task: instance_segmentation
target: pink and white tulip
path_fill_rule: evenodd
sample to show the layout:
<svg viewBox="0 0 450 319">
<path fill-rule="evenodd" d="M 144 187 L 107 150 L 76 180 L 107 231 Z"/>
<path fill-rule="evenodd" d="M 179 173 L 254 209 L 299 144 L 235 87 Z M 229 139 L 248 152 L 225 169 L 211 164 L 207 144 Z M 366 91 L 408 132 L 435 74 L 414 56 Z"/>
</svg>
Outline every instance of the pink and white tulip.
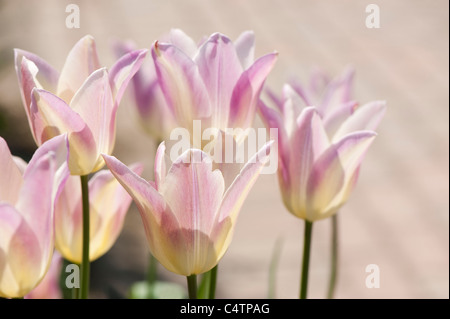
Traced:
<svg viewBox="0 0 450 319">
<path fill-rule="evenodd" d="M 69 173 L 67 162 L 68 152 L 67 137 L 63 135 L 54 138 L 42 144 L 35 153 L 28 165 L 21 160 L 12 156 L 6 142 L 0 137 L 0 296 L 10 298 L 23 297 L 39 284 L 45 275 L 51 262 L 54 246 L 54 204 Z"/>
<path fill-rule="evenodd" d="M 260 95 L 263 85 L 277 58 L 277 53 L 268 54 L 254 61 L 254 36 L 252 32 L 244 32 L 234 43 L 225 35 L 218 33 L 213 34 L 198 46 L 195 42 L 180 30 L 172 30 L 167 44 L 162 41 L 155 42 L 152 49 L 152 55 L 159 83 L 169 108 L 174 115 L 178 125 L 188 130 L 193 137 L 193 120 L 201 120 L 202 128 L 216 128 L 223 131 L 227 128 L 240 128 L 245 129 L 252 126 Z M 203 145 L 196 145 L 194 140 L 193 146 L 201 149 Z M 245 137 L 238 136 L 237 141 Z"/>
<path fill-rule="evenodd" d="M 88 185 L 89 191 L 90 213 L 90 239 L 89 260 L 94 261 L 106 253 L 113 245 L 117 239 L 123 227 L 124 220 L 132 200 L 128 194 L 114 177 L 109 170 L 101 170 L 94 175 L 90 180 Z M 57 250 L 62 254 L 64 258 L 72 262 L 80 264 L 82 260 L 82 238 L 83 234 L 82 201 L 80 178 L 76 176 L 70 176 L 65 185 L 56 203 L 55 212 L 55 245 Z M 139 175 L 142 173 L 143 166 L 139 164 L 135 164 L 131 166 L 133 172 Z"/>
<path fill-rule="evenodd" d="M 114 64 L 109 71 L 101 66 L 98 57 L 94 39 L 90 36 L 86 36 L 77 42 L 68 55 L 60 73 L 41 58 L 32 53 L 17 49 L 15 51 L 16 72 L 18 77 L 21 94 L 33 136 L 38 146 L 53 137 L 64 133 L 68 133 L 70 149 L 69 166 L 72 175 L 85 175 L 100 169 L 104 164 L 101 153 L 111 154 L 114 146 L 117 108 L 130 79 L 136 73 L 146 56 L 147 50 L 139 50 L 125 55 Z"/>
<path fill-rule="evenodd" d="M 224 178 L 219 170 L 212 170 L 212 159 L 203 151 L 196 149 L 190 149 L 178 157 L 167 173 L 164 159 L 165 147 L 164 142 L 159 146 L 155 161 L 155 182 L 148 182 L 138 176 L 114 157 L 104 155 L 106 164 L 114 175 L 133 198 L 139 209 L 145 229 L 149 246 L 152 253 L 164 267 L 175 273 L 186 276 L 203 273 L 213 268 L 223 256 L 230 244 L 237 217 L 243 203 L 269 156 L 271 141 L 262 147 L 259 151 L 243 168 L 229 188 L 225 190 Z"/>
<path fill-rule="evenodd" d="M 157 141 L 161 141 L 168 138 L 172 129 L 176 127 L 174 116 L 168 107 L 158 82 L 156 75 L 155 68 L 152 61 L 149 60 L 144 62 L 142 66 L 139 70 L 132 78 L 130 85 L 132 89 L 132 97 L 138 114 L 137 118 L 139 123 L 144 130 Z M 130 40 L 126 42 L 116 42 L 114 48 L 117 56 L 121 56 L 127 53 L 133 52 L 136 48 L 136 44 Z"/>
<path fill-rule="evenodd" d="M 291 86 L 285 85 L 283 90 L 284 96 L 278 100 L 277 109 L 268 108 L 264 103 L 260 103 L 260 111 L 267 128 L 278 128 L 278 176 L 282 197 L 285 205 L 290 212 L 296 216 L 311 222 L 326 218 L 336 213 L 347 200 L 356 183 L 360 166 L 366 152 L 376 136 L 375 130 L 382 118 L 386 109 L 385 102 L 381 101 L 372 102 L 359 107 L 354 102 L 346 102 L 327 106 L 328 110 L 333 109 L 329 114 L 326 109 L 313 107 L 305 107 L 302 99 Z"/>
</svg>

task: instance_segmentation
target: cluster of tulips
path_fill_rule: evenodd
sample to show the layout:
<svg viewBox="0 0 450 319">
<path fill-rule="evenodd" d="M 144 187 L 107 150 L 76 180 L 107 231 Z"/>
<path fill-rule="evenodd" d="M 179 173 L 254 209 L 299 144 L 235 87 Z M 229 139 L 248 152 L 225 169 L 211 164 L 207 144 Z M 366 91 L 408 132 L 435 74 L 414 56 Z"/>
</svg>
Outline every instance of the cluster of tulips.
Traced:
<svg viewBox="0 0 450 319">
<path fill-rule="evenodd" d="M 278 178 L 283 202 L 288 211 L 306 222 L 300 297 L 306 298 L 310 246 L 313 222 L 333 216 L 347 200 L 356 182 L 363 157 L 376 136 L 375 130 L 385 112 L 385 103 L 379 100 L 361 106 L 351 98 L 353 71 L 349 69 L 336 78 L 328 78 L 323 72 L 314 72 L 307 86 L 296 82 L 285 83 L 281 95 L 265 88 L 268 100 L 262 101 L 264 83 L 279 56 L 276 52 L 254 59 L 254 32 L 244 32 L 234 41 L 217 32 L 196 42 L 179 29 L 174 29 L 153 44 L 150 50 L 137 50 L 132 42 L 115 43 L 114 52 L 120 58 L 108 70 L 100 62 L 93 37 L 85 36 L 71 49 L 60 72 L 34 53 L 15 49 L 15 64 L 20 91 L 31 131 L 38 148 L 28 164 L 11 153 L 4 139 L 0 138 L 0 298 L 54 297 L 56 281 L 52 273 L 60 267 L 59 256 L 81 266 L 81 286 L 74 297 L 87 299 L 89 290 L 89 263 L 105 254 L 113 245 L 121 231 L 132 199 L 140 212 L 151 254 L 169 271 L 187 277 L 189 298 L 197 297 L 197 275 L 210 274 L 211 290 L 215 290 L 218 263 L 229 247 L 240 210 L 248 194 L 273 152 L 278 154 Z M 224 134 L 228 128 L 242 128 L 244 133 L 231 136 L 235 144 L 245 143 L 245 130 L 252 127 L 257 113 L 268 128 L 277 128 L 277 139 L 266 143 L 243 165 L 218 163 L 203 144 L 193 143 L 166 168 L 166 143 L 173 128 L 182 127 L 192 133 L 194 121 L 200 120 L 203 128 L 216 128 L 217 135 L 212 140 Z M 126 165 L 111 155 L 115 144 L 117 109 L 128 85 L 138 111 L 140 123 L 159 145 L 155 158 L 153 182 L 142 179 L 143 164 Z"/>
</svg>

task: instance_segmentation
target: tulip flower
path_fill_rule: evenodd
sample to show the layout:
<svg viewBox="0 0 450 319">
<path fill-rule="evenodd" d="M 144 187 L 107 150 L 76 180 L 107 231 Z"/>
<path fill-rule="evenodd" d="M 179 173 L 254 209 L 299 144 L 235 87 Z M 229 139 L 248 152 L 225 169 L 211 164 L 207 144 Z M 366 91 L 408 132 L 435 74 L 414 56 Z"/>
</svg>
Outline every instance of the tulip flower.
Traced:
<svg viewBox="0 0 450 319">
<path fill-rule="evenodd" d="M 58 136 L 42 144 L 38 149 L 27 166 L 21 160 L 12 157 L 6 142 L 0 137 L 0 297 L 13 298 L 23 297 L 39 284 L 44 277 L 50 264 L 54 248 L 54 204 L 69 173 L 67 165 L 67 153 L 68 149 L 66 136 Z"/>
<path fill-rule="evenodd" d="M 167 173 L 164 160 L 165 144 L 161 143 L 156 154 L 155 165 L 155 182 L 148 182 L 138 176 L 114 157 L 104 155 L 106 164 L 113 174 L 133 198 L 138 207 L 144 226 L 150 250 L 162 265 L 172 272 L 186 276 L 200 274 L 210 270 L 218 263 L 228 248 L 241 206 L 267 160 L 271 142 L 267 142 L 243 168 L 229 188 L 225 191 L 224 180 L 222 174 L 219 170 L 212 170 L 212 160 L 210 156 L 198 149 L 189 149 L 177 158 Z"/>
<path fill-rule="evenodd" d="M 86 36 L 77 42 L 68 55 L 60 74 L 44 60 L 32 53 L 16 49 L 15 54 L 16 71 L 23 101 L 33 136 L 38 146 L 54 136 L 64 133 L 68 133 L 70 149 L 69 166 L 72 175 L 86 175 L 101 168 L 104 164 L 101 153 L 111 154 L 114 146 L 115 136 L 115 125 L 117 108 L 130 79 L 135 74 L 142 63 L 147 51 L 143 50 L 134 51 L 124 56 L 115 63 L 109 71 L 101 66 L 98 58 L 94 39 L 90 36 Z"/>
<path fill-rule="evenodd" d="M 90 239 L 89 260 L 94 261 L 103 255 L 112 247 L 119 235 L 123 226 L 124 220 L 132 199 L 114 177 L 108 170 L 101 170 L 94 175 L 89 181 L 90 223 Z M 56 203 L 55 212 L 55 245 L 57 250 L 62 254 L 64 258 L 72 262 L 80 264 L 82 260 L 82 197 L 80 183 L 80 179 L 75 176 L 70 176 L 65 185 Z M 135 164 L 130 167 L 138 175 L 142 173 L 143 167 L 139 164 Z"/>
<path fill-rule="evenodd" d="M 276 127 L 278 131 L 278 149 L 279 161 L 278 174 L 280 187 L 284 203 L 290 212 L 298 217 L 312 222 L 331 216 L 346 202 L 356 182 L 360 165 L 366 152 L 376 135 L 374 131 L 384 114 L 385 110 L 385 103 L 381 101 L 372 102 L 357 108 L 345 119 L 332 136 L 327 135 L 327 122 L 322 119 L 319 111 L 314 107 L 304 107 L 300 105 L 298 96 L 289 86 L 285 86 L 285 99 L 282 111 L 268 108 L 264 103 L 260 104 L 261 114 L 268 127 Z"/>
<path fill-rule="evenodd" d="M 130 84 L 132 91 L 133 100 L 138 114 L 137 118 L 139 123 L 146 133 L 153 137 L 157 141 L 161 141 L 169 137 L 171 130 L 176 127 L 175 120 L 172 113 L 167 105 L 163 94 L 159 85 L 153 63 L 150 61 L 145 61 L 140 69 L 132 78 Z M 128 53 L 135 51 L 136 47 L 135 43 L 131 41 L 119 42 L 115 43 L 114 50 L 117 56 L 121 56 Z"/>
<path fill-rule="evenodd" d="M 60 277 L 61 276 L 62 258 L 58 252 L 54 252 L 50 266 L 48 271 L 43 280 L 29 293 L 25 297 L 25 299 L 62 299 L 62 292 L 59 285 Z"/>
<path fill-rule="evenodd" d="M 244 32 L 234 43 L 224 35 L 219 33 L 214 33 L 198 47 L 193 40 L 179 30 L 174 30 L 171 35 L 171 43 L 155 42 L 152 49 L 152 55 L 158 80 L 168 106 L 175 118 L 179 126 L 187 129 L 193 138 L 193 120 L 200 120 L 203 128 L 216 128 L 224 132 L 228 128 L 239 128 L 246 129 L 252 126 L 262 87 L 277 58 L 277 53 L 270 53 L 253 62 L 254 48 L 254 36 L 252 32 Z M 193 141 L 192 145 L 197 148 L 203 148 L 198 141 Z M 237 141 L 245 138 L 244 134 L 237 137 Z"/>
<path fill-rule="evenodd" d="M 313 222 L 322 219 L 333 216 L 348 199 L 356 183 L 361 163 L 376 134 L 373 130 L 377 127 L 385 112 L 385 102 L 379 101 L 369 103 L 360 107 L 354 102 L 348 100 L 348 93 L 342 95 L 337 103 L 322 103 L 320 108 L 304 106 L 305 98 L 300 96 L 290 85 L 284 85 L 283 99 L 273 98 L 278 109 L 270 109 L 264 103 L 260 102 L 260 112 L 267 127 L 278 129 L 278 153 L 279 159 L 278 178 L 283 201 L 287 209 L 295 216 L 305 220 L 305 234 L 301 294 L 301 298 L 306 298 L 310 242 Z M 333 227 L 334 239 L 336 234 L 336 224 L 334 219 Z M 332 284 L 330 290 L 332 295 L 335 279 L 331 279 Z M 336 243 L 333 239 L 334 252 L 336 252 Z M 326 100 L 330 101 L 333 97 L 329 96 Z"/>
<path fill-rule="evenodd" d="M 296 93 L 300 99 L 300 104 L 304 106 L 316 106 L 323 119 L 330 116 L 337 116 L 333 113 L 338 113 L 344 109 L 343 105 L 352 102 L 352 88 L 355 70 L 351 67 L 347 67 L 340 75 L 333 78 L 331 78 L 324 72 L 318 68 L 313 69 L 308 85 L 304 85 L 294 78 L 289 81 L 289 85 Z M 270 99 L 274 102 L 277 107 L 282 108 L 285 99 L 279 97 L 272 90 L 266 89 Z"/>
</svg>

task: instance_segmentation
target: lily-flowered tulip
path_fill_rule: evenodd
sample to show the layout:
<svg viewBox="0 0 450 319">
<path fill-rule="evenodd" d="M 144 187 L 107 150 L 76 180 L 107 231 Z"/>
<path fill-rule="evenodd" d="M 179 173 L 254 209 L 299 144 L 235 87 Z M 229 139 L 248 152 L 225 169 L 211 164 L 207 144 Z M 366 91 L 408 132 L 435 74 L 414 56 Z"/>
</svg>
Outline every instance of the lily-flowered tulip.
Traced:
<svg viewBox="0 0 450 319">
<path fill-rule="evenodd" d="M 119 235 L 122 229 L 125 217 L 132 200 L 128 194 L 112 175 L 109 170 L 101 170 L 94 175 L 90 180 L 88 185 L 89 191 L 90 213 L 90 241 L 89 260 L 94 261 L 103 255 L 112 247 Z M 72 262 L 80 264 L 82 260 L 82 236 L 83 232 L 82 205 L 82 198 L 80 180 L 77 176 L 70 176 L 67 181 L 56 203 L 55 210 L 55 245 L 58 251 L 62 254 L 64 258 Z M 139 164 L 135 164 L 130 167 L 138 175 L 142 174 L 143 166 Z"/>
<path fill-rule="evenodd" d="M 69 173 L 67 165 L 68 148 L 66 135 L 62 135 L 45 142 L 35 153 L 28 165 L 19 159 L 12 157 L 6 142 L 0 137 L 0 297 L 12 298 L 23 297 L 39 284 L 45 275 L 51 262 L 54 246 L 54 204 Z"/>
<path fill-rule="evenodd" d="M 130 79 L 135 74 L 142 63 L 147 51 L 143 50 L 135 51 L 124 56 L 115 63 L 109 71 L 100 65 L 94 40 L 91 36 L 86 36 L 77 42 L 68 55 L 60 74 L 45 61 L 32 53 L 17 49 L 15 51 L 15 59 L 16 69 L 23 101 L 33 136 L 38 146 L 47 140 L 62 133 L 68 133 L 70 149 L 69 166 L 72 175 L 86 175 L 101 168 L 104 164 L 101 153 L 111 154 L 114 146 L 115 138 L 115 125 L 117 108 Z"/>
<path fill-rule="evenodd" d="M 246 129 L 252 126 L 262 87 L 277 58 L 277 53 L 268 54 L 254 61 L 254 36 L 252 32 L 244 32 L 234 43 L 225 35 L 218 33 L 214 33 L 199 46 L 180 30 L 173 30 L 170 36 L 170 43 L 155 42 L 152 49 L 152 54 L 159 83 L 167 103 L 179 126 L 187 129 L 193 138 L 193 120 L 201 120 L 202 129 L 213 128 L 224 131 L 228 128 L 239 128 Z M 197 141 L 193 141 L 193 147 L 202 148 Z M 246 137 L 243 135 L 235 137 L 238 141 Z"/>
<path fill-rule="evenodd" d="M 345 111 L 344 105 L 347 105 L 351 112 L 351 106 L 357 104 L 352 99 L 352 89 L 355 70 L 351 67 L 347 67 L 341 74 L 331 79 L 325 72 L 318 68 L 313 69 L 307 86 L 296 79 L 292 79 L 289 83 L 290 87 L 295 91 L 305 107 L 315 105 L 322 118 L 336 116 L 336 113 L 341 113 Z M 269 96 L 275 103 L 278 107 L 282 107 L 285 99 L 278 97 L 275 93 L 268 89 L 267 92 Z"/>
<path fill-rule="evenodd" d="M 285 205 L 290 212 L 296 216 L 311 222 L 331 216 L 346 202 L 357 180 L 360 165 L 367 150 L 373 141 L 376 135 L 374 131 L 385 113 L 385 102 L 381 101 L 372 102 L 359 107 L 352 103 L 338 104 L 342 108 L 329 115 L 328 113 L 322 114 L 320 110 L 314 107 L 306 107 L 298 94 L 288 85 L 284 86 L 284 97 L 278 105 L 278 109 L 271 109 L 260 102 L 260 110 L 267 127 L 278 128 L 278 152 L 279 158 L 278 177 L 283 200 Z"/>
<path fill-rule="evenodd" d="M 133 77 L 130 83 L 132 90 L 134 103 L 136 107 L 138 115 L 138 121 L 144 130 L 157 141 L 161 141 L 168 138 L 172 129 L 176 127 L 174 116 L 168 107 L 158 82 L 154 66 L 152 61 L 149 60 L 144 62 L 142 66 L 139 70 Z M 134 51 L 137 47 L 135 43 L 131 41 L 125 42 L 117 42 L 114 47 L 117 57 Z"/>
<path fill-rule="evenodd" d="M 148 182 L 138 176 L 114 157 L 104 155 L 106 164 L 114 175 L 134 199 L 140 212 L 151 252 L 163 266 L 175 273 L 186 276 L 203 273 L 213 268 L 219 261 L 226 251 L 231 241 L 232 235 L 241 206 L 268 158 L 271 142 L 262 147 L 259 151 L 243 168 L 229 188 L 225 191 L 224 180 L 222 174 L 219 170 L 212 170 L 212 159 L 203 151 L 196 149 L 190 149 L 183 153 L 172 165 L 167 173 L 164 160 L 165 147 L 163 143 L 159 146 L 155 161 L 155 182 Z"/>
<path fill-rule="evenodd" d="M 43 280 L 29 293 L 25 297 L 25 299 L 62 299 L 62 292 L 60 288 L 60 281 L 62 262 L 62 257 L 56 250 L 53 255 L 51 263 L 48 271 Z"/>
</svg>

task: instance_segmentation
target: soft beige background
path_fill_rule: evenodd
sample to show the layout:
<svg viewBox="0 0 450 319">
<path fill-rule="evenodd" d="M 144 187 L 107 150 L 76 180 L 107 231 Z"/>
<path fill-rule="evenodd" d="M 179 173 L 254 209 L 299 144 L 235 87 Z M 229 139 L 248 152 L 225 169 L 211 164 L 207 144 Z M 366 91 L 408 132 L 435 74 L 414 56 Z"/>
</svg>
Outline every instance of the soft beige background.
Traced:
<svg viewBox="0 0 450 319">
<path fill-rule="evenodd" d="M 0 0 L 0 120 L 7 126 L 0 132 L 16 154 L 28 155 L 34 148 L 20 97 L 13 65 L 12 49 L 16 47 L 35 52 L 60 70 L 67 53 L 74 43 L 85 34 L 91 34 L 96 38 L 100 57 L 104 65 L 109 66 L 115 61 L 109 47 L 114 38 L 132 38 L 142 47 L 150 47 L 153 41 L 173 27 L 181 28 L 195 39 L 219 31 L 234 39 L 244 30 L 254 30 L 257 38 L 256 56 L 275 50 L 279 52 L 279 59 L 266 84 L 278 90 L 291 75 L 306 79 L 312 66 L 319 66 L 336 75 L 350 62 L 357 69 L 354 97 L 362 103 L 382 98 L 388 102 L 388 112 L 378 130 L 379 135 L 366 157 L 355 193 L 340 214 L 341 256 L 337 298 L 449 298 L 449 223 L 448 166 L 449 160 L 448 1 L 287 1 L 264 0 L 128 1 L 10 1 Z M 286 212 L 281 202 L 275 175 L 261 176 L 243 207 L 231 246 L 220 264 L 218 283 L 218 298 L 266 298 L 270 257 L 277 238 L 281 238 L 283 243 L 277 276 L 277 298 L 296 298 L 298 294 L 303 223 Z M 133 206 L 127 218 L 125 230 L 115 247 L 104 257 L 93 264 L 93 297 L 117 296 L 127 290 L 132 281 L 143 278 L 148 254 L 138 213 Z M 117 145 L 115 155 L 127 163 L 139 160 L 146 161 L 146 176 L 150 179 L 154 145 L 135 124 L 135 115 L 129 99 L 124 99 L 119 112 Z M 310 297 L 321 298 L 325 296 L 328 273 L 330 220 L 315 223 L 310 278 Z M 379 4 L 381 11 L 381 29 L 366 29 L 364 22 L 366 17 L 365 6 L 372 2 Z M 70 3 L 79 4 L 81 12 L 81 29 L 65 28 L 65 6 Z M 381 274 L 381 288 L 368 290 L 365 285 L 367 264 L 378 264 Z M 184 283 L 184 279 L 161 269 L 160 277 Z M 259 118 L 254 125 L 262 126 Z"/>
</svg>

